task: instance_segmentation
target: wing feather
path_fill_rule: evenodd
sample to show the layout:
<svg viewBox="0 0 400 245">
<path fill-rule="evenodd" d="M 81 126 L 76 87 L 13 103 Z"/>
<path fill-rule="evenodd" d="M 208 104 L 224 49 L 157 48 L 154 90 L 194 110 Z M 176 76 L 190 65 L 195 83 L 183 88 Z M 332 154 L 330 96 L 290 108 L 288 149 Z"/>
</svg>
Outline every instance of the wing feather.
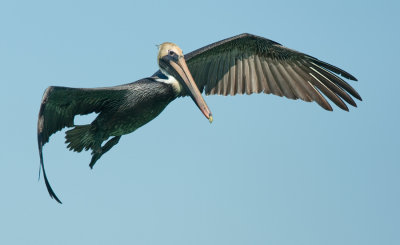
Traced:
<svg viewBox="0 0 400 245">
<path fill-rule="evenodd" d="M 296 73 L 291 65 L 286 65 L 285 68 L 286 71 L 292 81 L 290 82 L 292 83 L 296 83 L 297 80 L 299 86 L 303 93 L 304 98 L 300 98 L 303 100 L 309 102 L 313 101 L 311 94 L 313 92 L 307 86 L 307 81 L 300 76 L 300 75 Z"/>
<path fill-rule="evenodd" d="M 230 56 L 229 58 L 230 53 L 226 53 L 224 59 L 223 66 L 222 64 L 222 69 L 220 69 L 220 74 L 218 75 L 222 76 L 222 82 L 223 92 L 222 94 L 226 96 L 227 95 L 228 95 L 230 91 L 229 80 L 229 74 Z M 224 72 L 227 71 L 229 72 Z"/>
<path fill-rule="evenodd" d="M 236 81 L 232 81 L 232 82 L 236 82 L 236 90 L 233 92 L 236 94 L 242 94 L 243 88 L 242 83 L 243 85 L 243 66 L 243 62 L 242 57 L 239 57 L 236 61 L 236 77 Z"/>
<path fill-rule="evenodd" d="M 248 60 L 249 70 L 249 81 L 250 85 L 248 91 L 245 92 L 249 94 L 254 93 L 258 93 L 259 89 L 258 86 L 257 75 L 255 69 L 255 65 L 254 56 L 250 56 Z"/>
<path fill-rule="evenodd" d="M 333 92 L 323 83 L 313 74 L 311 73 L 310 75 L 314 78 L 313 80 L 313 84 L 321 91 L 332 101 L 338 106 L 342 109 L 347 111 L 349 110 L 345 103 Z"/>
<path fill-rule="evenodd" d="M 224 72 L 224 65 L 226 58 L 226 54 L 222 54 L 220 59 L 218 61 L 218 68 L 216 78 L 218 83 L 218 94 L 225 95 L 226 86 L 224 86 L 223 80 L 224 74 L 227 72 Z"/>
<path fill-rule="evenodd" d="M 260 90 L 256 92 L 260 93 L 263 92 L 267 94 L 270 94 L 271 92 L 266 79 L 266 75 L 264 74 L 263 69 L 259 56 L 255 55 L 254 59 L 255 61 L 255 69 L 257 74 L 257 78 L 259 85 Z"/>
<path fill-rule="evenodd" d="M 278 96 L 282 97 L 283 95 L 283 94 L 277 82 L 274 77 L 270 68 L 271 64 L 272 65 L 265 57 L 263 60 L 263 69 L 265 76 L 266 74 L 268 84 L 271 89 L 272 94 L 278 95 Z"/>
<path fill-rule="evenodd" d="M 237 71 L 236 61 L 235 57 L 233 53 L 229 53 L 230 55 L 229 59 L 230 63 L 229 76 L 229 82 L 227 85 L 229 88 L 229 94 L 231 95 L 235 95 L 236 93 L 236 69 Z"/>
<path fill-rule="evenodd" d="M 244 76 L 242 81 L 243 83 L 243 89 L 245 93 L 249 95 L 249 94 L 253 93 L 252 82 L 252 77 L 250 69 L 250 60 L 248 56 L 243 62 L 244 68 Z"/>
<path fill-rule="evenodd" d="M 206 89 L 207 93 L 212 94 L 212 92 L 211 91 L 215 89 L 217 85 L 217 74 L 218 64 L 219 59 L 213 58 L 211 60 L 208 76 L 208 82 L 206 86 L 207 90 Z"/>
<path fill-rule="evenodd" d="M 306 87 L 308 87 L 307 90 L 312 99 L 317 102 L 320 106 L 327 110 L 332 111 L 332 107 L 330 105 L 327 101 L 321 94 L 312 84 L 310 81 L 312 81 L 313 78 L 306 72 L 302 69 L 300 65 L 298 65 L 292 67 L 299 76 L 303 78 L 304 81 L 308 81 L 305 84 Z"/>
<path fill-rule="evenodd" d="M 287 80 L 283 78 L 282 74 L 280 72 L 277 67 L 279 64 L 278 62 L 274 61 L 273 62 L 270 67 L 273 75 L 278 84 L 283 92 L 283 95 L 288 98 L 291 99 L 295 99 L 296 97 L 293 93 L 293 92 L 289 85 Z"/>
<path fill-rule="evenodd" d="M 362 98 L 354 88 L 342 79 L 334 74 L 325 70 L 326 69 L 318 69 L 318 66 L 315 65 L 314 67 L 317 67 L 318 70 L 332 81 L 336 81 L 334 82 L 353 96 L 359 100 L 362 101 Z M 312 62 L 311 64 L 313 64 Z"/>
<path fill-rule="evenodd" d="M 321 81 L 331 90 L 348 103 L 355 107 L 357 106 L 355 102 L 351 97 L 349 94 L 348 94 L 340 87 L 333 81 L 328 78 L 325 75 L 321 74 L 325 72 L 319 69 L 318 70 L 312 67 L 309 67 L 315 72 L 314 75 Z"/>
</svg>

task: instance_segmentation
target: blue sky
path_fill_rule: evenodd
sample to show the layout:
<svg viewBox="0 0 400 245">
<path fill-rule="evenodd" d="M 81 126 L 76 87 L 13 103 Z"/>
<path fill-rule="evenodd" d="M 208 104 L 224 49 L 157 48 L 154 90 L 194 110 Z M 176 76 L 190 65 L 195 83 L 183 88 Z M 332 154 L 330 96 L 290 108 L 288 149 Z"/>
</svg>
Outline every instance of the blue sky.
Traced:
<svg viewBox="0 0 400 245">
<path fill-rule="evenodd" d="M 235 3 L 231 1 L 146 1 L 135 3 L 131 1 L 1 1 L 0 6 L 0 41 L 1 121 L 2 134 L 0 159 L 3 174 L 0 180 L 0 244 L 295 244 L 364 244 L 400 244 L 400 161 L 398 156 L 400 116 L 398 94 L 400 87 L 398 75 L 400 6 L 397 1 L 248 1 Z M 92 87 L 111 86 L 134 81 L 152 74 L 157 70 L 155 45 L 167 41 L 175 42 L 186 52 L 243 32 L 263 36 L 343 68 L 358 78 L 359 82 L 351 82 L 364 99 L 347 113 L 334 106 L 334 112 L 323 111 L 317 104 L 289 100 L 269 95 L 238 96 L 234 97 L 211 96 L 205 98 L 214 116 L 211 126 L 189 98 L 176 100 L 156 119 L 133 133 L 122 137 L 118 145 L 102 157 L 93 170 L 89 170 L 90 152 L 72 153 L 65 148 L 63 133 L 57 133 L 43 149 L 49 180 L 64 204 L 60 205 L 50 199 L 42 179 L 37 182 L 39 162 L 36 138 L 36 122 L 42 95 L 47 86 Z M 88 122 L 88 118 L 78 118 L 78 123 Z"/>
</svg>

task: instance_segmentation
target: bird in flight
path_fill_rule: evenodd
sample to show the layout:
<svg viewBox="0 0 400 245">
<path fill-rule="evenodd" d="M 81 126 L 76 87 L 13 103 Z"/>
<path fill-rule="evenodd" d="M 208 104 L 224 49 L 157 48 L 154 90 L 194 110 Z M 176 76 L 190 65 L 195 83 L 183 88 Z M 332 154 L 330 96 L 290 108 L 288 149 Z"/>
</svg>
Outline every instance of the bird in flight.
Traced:
<svg viewBox="0 0 400 245">
<path fill-rule="evenodd" d="M 202 96 L 202 91 L 207 95 L 228 95 L 260 93 L 272 94 L 291 99 L 299 99 L 309 102 L 314 101 L 326 110 L 333 111 L 326 97 L 342 109 L 348 111 L 347 104 L 357 107 L 353 97 L 361 101 L 360 94 L 338 75 L 347 79 L 357 81 L 355 77 L 343 70 L 306 54 L 287 48 L 276 42 L 259 36 L 244 33 L 211 44 L 184 55 L 181 49 L 175 44 L 167 42 L 160 45 L 157 60 L 160 69 L 151 76 L 131 83 L 112 87 L 92 88 L 75 88 L 51 86 L 45 90 L 41 104 L 38 121 L 38 144 L 41 168 L 49 195 L 61 204 L 52 188 L 46 175 L 42 150 L 52 134 L 66 127 L 72 128 L 65 132 L 67 147 L 74 151 L 91 150 L 92 157 L 89 166 L 93 167 L 100 157 L 118 143 L 122 135 L 129 134 L 158 116 L 170 102 L 179 97 L 190 96 L 199 109 L 211 123 L 213 119 L 211 112 Z M 74 125 L 74 116 L 94 113 L 99 114 L 89 125 Z"/>
</svg>

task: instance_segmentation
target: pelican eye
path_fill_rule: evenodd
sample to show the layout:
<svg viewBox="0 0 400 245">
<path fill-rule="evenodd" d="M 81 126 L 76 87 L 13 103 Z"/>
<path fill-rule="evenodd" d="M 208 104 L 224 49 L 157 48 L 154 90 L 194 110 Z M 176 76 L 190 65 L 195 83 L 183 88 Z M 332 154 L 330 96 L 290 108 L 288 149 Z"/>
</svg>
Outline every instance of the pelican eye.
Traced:
<svg viewBox="0 0 400 245">
<path fill-rule="evenodd" d="M 168 53 L 170 56 L 174 56 L 175 54 L 175 52 L 171 50 L 169 50 Z"/>
</svg>

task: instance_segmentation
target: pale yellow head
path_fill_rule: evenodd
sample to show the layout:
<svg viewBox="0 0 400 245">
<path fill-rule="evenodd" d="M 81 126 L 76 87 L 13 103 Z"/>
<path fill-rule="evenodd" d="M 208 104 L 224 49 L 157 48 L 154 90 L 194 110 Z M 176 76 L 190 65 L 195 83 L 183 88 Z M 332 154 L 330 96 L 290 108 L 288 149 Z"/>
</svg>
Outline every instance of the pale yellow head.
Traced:
<svg viewBox="0 0 400 245">
<path fill-rule="evenodd" d="M 163 57 L 172 53 L 169 52 L 171 51 L 176 54 L 180 57 L 183 57 L 183 53 L 181 49 L 175 44 L 170 42 L 165 42 L 158 46 L 159 48 L 158 56 L 157 58 L 157 62 Z"/>
</svg>

